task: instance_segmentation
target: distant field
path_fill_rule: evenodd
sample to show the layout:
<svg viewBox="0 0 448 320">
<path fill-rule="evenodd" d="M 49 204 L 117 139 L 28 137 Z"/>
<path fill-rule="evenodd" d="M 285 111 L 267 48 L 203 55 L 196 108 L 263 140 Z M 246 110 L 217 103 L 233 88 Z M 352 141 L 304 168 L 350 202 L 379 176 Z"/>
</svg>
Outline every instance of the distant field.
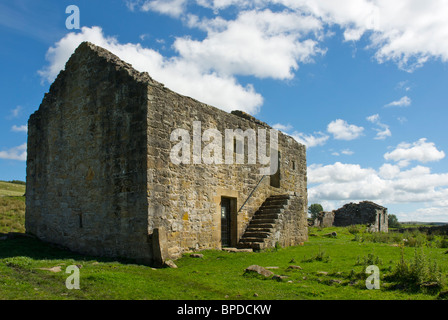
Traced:
<svg viewBox="0 0 448 320">
<path fill-rule="evenodd" d="M 15 232 L 25 232 L 24 222 L 25 220 L 25 185 L 6 182 L 0 180 L 0 233 Z"/>
<path fill-rule="evenodd" d="M 25 193 L 25 189 L 26 189 L 25 185 L 21 184 L 6 182 L 4 181 L 0 181 L 0 196 L 23 196 Z"/>
</svg>

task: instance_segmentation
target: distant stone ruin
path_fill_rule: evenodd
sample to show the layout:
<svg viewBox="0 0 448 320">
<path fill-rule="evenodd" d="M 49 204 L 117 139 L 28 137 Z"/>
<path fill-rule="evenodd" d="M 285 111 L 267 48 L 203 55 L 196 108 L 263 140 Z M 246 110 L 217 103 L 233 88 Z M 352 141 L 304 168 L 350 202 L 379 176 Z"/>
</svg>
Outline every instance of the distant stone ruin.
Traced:
<svg viewBox="0 0 448 320">
<path fill-rule="evenodd" d="M 354 225 L 367 225 L 370 232 L 388 232 L 388 217 L 387 208 L 381 206 L 369 201 L 364 201 L 357 204 L 353 203 L 346 204 L 340 209 L 329 212 L 320 212 L 314 222 L 314 226 L 323 227 L 327 227 L 336 226 L 340 227 Z"/>
</svg>

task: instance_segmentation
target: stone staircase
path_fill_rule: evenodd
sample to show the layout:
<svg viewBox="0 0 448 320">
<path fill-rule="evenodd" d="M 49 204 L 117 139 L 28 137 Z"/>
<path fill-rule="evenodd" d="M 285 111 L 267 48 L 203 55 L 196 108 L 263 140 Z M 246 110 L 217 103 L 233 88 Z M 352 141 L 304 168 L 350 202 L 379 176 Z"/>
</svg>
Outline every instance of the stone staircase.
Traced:
<svg viewBox="0 0 448 320">
<path fill-rule="evenodd" d="M 289 204 L 290 196 L 288 195 L 273 195 L 266 199 L 260 208 L 256 211 L 238 244 L 238 248 L 251 248 L 254 250 L 260 250 L 269 246 L 269 240 L 272 240 L 273 233 L 279 216 L 282 214 Z"/>
</svg>

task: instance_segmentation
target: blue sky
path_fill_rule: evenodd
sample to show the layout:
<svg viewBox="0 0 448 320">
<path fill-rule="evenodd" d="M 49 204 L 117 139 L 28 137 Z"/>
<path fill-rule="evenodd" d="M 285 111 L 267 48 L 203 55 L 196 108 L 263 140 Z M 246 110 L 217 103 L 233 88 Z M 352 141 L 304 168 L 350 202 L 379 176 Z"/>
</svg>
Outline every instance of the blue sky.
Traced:
<svg viewBox="0 0 448 320">
<path fill-rule="evenodd" d="M 288 134 L 307 146 L 309 203 L 322 203 L 326 210 L 335 209 L 350 201 L 370 200 L 385 206 L 402 221 L 448 221 L 448 143 L 446 129 L 448 97 L 448 3 L 443 0 L 343 0 L 337 1 L 311 0 L 186 0 L 42 1 L 21 0 L 12 2 L 0 1 L 0 95 L 0 180 L 26 179 L 26 126 L 28 118 L 38 107 L 49 86 L 79 43 L 86 40 L 112 51 L 140 71 L 145 71 L 171 89 L 228 111 L 238 109 L 246 111 Z M 80 29 L 68 29 L 66 7 L 75 4 L 80 10 Z"/>
</svg>

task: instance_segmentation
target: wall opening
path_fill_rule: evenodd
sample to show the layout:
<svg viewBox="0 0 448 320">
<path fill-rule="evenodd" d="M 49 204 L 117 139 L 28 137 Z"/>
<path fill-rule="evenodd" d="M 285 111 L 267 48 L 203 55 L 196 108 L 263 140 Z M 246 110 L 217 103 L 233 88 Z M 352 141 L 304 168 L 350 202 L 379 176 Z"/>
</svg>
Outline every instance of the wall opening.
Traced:
<svg viewBox="0 0 448 320">
<path fill-rule="evenodd" d="M 237 221 L 236 198 L 221 197 L 221 247 L 231 247 L 236 246 L 238 240 L 237 231 Z"/>
</svg>

